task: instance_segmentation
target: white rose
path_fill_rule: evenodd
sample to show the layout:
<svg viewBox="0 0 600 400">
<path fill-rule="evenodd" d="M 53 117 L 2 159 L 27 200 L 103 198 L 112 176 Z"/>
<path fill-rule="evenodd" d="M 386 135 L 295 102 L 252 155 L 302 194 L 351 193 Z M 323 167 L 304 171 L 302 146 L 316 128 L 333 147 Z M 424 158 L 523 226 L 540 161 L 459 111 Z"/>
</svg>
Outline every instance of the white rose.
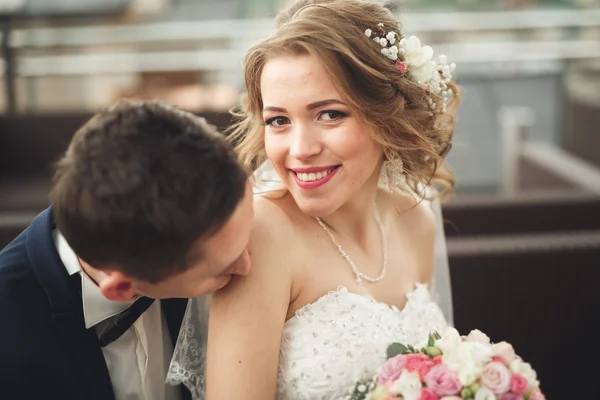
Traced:
<svg viewBox="0 0 600 400">
<path fill-rule="evenodd" d="M 394 42 L 396 38 L 396 33 L 392 31 L 390 31 L 386 36 L 386 37 L 390 42 Z"/>
<path fill-rule="evenodd" d="M 468 347 L 475 362 L 483 364 L 489 361 L 494 356 L 494 352 L 491 346 L 487 345 L 477 342 L 465 342 L 465 345 Z"/>
<path fill-rule="evenodd" d="M 404 371 L 401 375 L 399 379 L 392 385 L 390 392 L 392 394 L 401 394 L 404 400 L 417 400 L 419 399 L 422 386 L 421 381 L 419 375 L 413 372 Z"/>
<path fill-rule="evenodd" d="M 493 392 L 492 392 L 488 389 L 484 387 L 481 387 L 476 393 L 474 399 L 475 400 L 496 400 L 496 397 Z"/>
<path fill-rule="evenodd" d="M 417 68 L 412 67 L 407 64 L 409 74 L 414 81 L 421 83 L 426 83 L 432 79 L 435 71 L 435 64 L 431 61 Z M 407 54 L 404 59 L 406 64 Z"/>
<path fill-rule="evenodd" d="M 444 364 L 454 371 L 460 371 L 463 366 L 469 363 L 475 363 L 469 348 L 466 343 L 459 343 L 459 344 L 443 352 L 442 360 Z"/>
<path fill-rule="evenodd" d="M 367 37 L 371 37 L 372 33 L 372 30 L 370 29 L 366 29 L 365 32 L 364 32 Z"/>
<path fill-rule="evenodd" d="M 433 54 L 433 50 L 430 46 L 426 46 L 422 47 L 419 39 L 415 36 L 410 36 L 407 40 L 405 48 L 406 52 L 405 61 L 409 67 L 419 68 L 428 62 L 432 61 Z"/>
<path fill-rule="evenodd" d="M 469 342 L 476 342 L 484 344 L 490 344 L 490 338 L 485 334 L 479 330 L 475 329 L 470 332 L 466 339 Z"/>
<path fill-rule="evenodd" d="M 467 362 L 461 366 L 461 368 L 458 373 L 458 377 L 462 385 L 466 387 L 471 385 L 477 381 L 481 375 L 482 369 L 481 365 L 475 362 Z"/>
<path fill-rule="evenodd" d="M 379 44 L 383 47 L 387 46 L 388 42 L 385 38 L 381 38 L 379 43 L 381 43 Z"/>
<path fill-rule="evenodd" d="M 509 363 L 509 368 L 513 373 L 518 372 L 519 372 L 520 367 L 523 362 L 519 359 L 515 359 Z"/>
<path fill-rule="evenodd" d="M 435 346 L 441 349 L 444 353 L 450 349 L 455 347 L 459 345 L 462 341 L 460 335 L 456 329 L 451 327 L 447 327 L 441 334 L 441 339 L 435 340 Z"/>
<path fill-rule="evenodd" d="M 527 379 L 528 383 L 528 389 L 532 390 L 539 387 L 539 382 L 537 379 L 537 373 L 533 369 L 529 363 L 525 363 L 518 359 L 514 359 L 509 365 L 510 369 L 513 373 L 519 373 Z"/>
</svg>

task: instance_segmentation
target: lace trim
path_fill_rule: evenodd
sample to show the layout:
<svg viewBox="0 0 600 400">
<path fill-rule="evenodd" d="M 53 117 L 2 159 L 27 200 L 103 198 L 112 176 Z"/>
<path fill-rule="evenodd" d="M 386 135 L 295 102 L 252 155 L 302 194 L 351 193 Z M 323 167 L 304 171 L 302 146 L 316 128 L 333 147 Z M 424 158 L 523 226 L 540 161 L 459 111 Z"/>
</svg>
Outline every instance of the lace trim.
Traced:
<svg viewBox="0 0 600 400">
<path fill-rule="evenodd" d="M 206 346 L 208 314 L 207 303 L 208 298 L 204 295 L 203 297 L 189 300 L 185 314 L 175 347 L 174 352 L 166 379 L 166 383 L 173 385 L 184 384 L 186 388 L 190 390 L 193 400 L 205 400 L 205 392 L 206 382 L 205 378 L 206 366 Z"/>
<path fill-rule="evenodd" d="M 288 321 L 294 318 L 301 318 L 305 312 L 316 306 L 328 301 L 330 298 L 335 297 L 342 293 L 363 298 L 368 300 L 374 304 L 380 305 L 390 309 L 395 312 L 401 313 L 406 310 L 409 302 L 415 293 L 428 288 L 429 284 L 417 282 L 414 289 L 406 293 L 406 303 L 402 310 L 398 309 L 395 305 L 390 305 L 384 302 L 377 301 L 373 297 L 369 295 L 350 292 L 346 286 L 341 285 L 335 290 L 330 291 L 313 302 L 305 305 L 296 310 L 293 316 Z"/>
</svg>

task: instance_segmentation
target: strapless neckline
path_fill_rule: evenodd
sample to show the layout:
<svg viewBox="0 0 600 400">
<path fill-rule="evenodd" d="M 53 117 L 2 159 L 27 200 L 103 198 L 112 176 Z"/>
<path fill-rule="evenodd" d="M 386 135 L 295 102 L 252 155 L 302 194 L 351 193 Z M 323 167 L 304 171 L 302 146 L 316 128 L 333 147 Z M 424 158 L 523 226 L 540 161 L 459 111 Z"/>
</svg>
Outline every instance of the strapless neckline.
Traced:
<svg viewBox="0 0 600 400">
<path fill-rule="evenodd" d="M 286 322 L 290 321 L 301 316 L 309 309 L 314 306 L 327 301 L 331 298 L 343 294 L 349 296 L 355 296 L 371 302 L 377 305 L 383 306 L 396 313 L 402 313 L 406 308 L 413 294 L 417 292 L 428 288 L 428 284 L 418 282 L 414 284 L 415 288 L 407 292 L 405 296 L 406 302 L 402 308 L 400 309 L 394 305 L 390 305 L 387 303 L 374 299 L 371 295 L 357 293 L 350 291 L 345 285 L 340 285 L 337 289 L 329 291 L 314 301 L 306 304 L 297 309 L 291 317 Z"/>
</svg>

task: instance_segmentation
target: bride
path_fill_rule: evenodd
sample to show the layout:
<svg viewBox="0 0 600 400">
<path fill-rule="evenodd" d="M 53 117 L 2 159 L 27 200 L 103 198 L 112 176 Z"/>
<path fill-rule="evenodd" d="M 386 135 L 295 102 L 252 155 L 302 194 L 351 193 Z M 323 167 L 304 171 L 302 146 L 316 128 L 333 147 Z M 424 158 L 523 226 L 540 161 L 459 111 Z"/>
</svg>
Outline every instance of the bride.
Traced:
<svg viewBox="0 0 600 400">
<path fill-rule="evenodd" d="M 417 346 L 422 344 L 431 330 L 442 330 L 448 322 L 430 294 L 434 270 L 436 222 L 430 203 L 439 194 L 430 189 L 435 181 L 448 193 L 455 181 L 443 162 L 454 130 L 453 117 L 458 92 L 451 80 L 452 67 L 441 57 L 439 63 L 432 60 L 432 48 L 422 47 L 416 37 L 404 39 L 393 15 L 378 3 L 361 0 L 300 0 L 278 16 L 276 32 L 250 49 L 245 62 L 247 92 L 232 137 L 246 166 L 260 165 L 257 184 L 281 184 L 281 190 L 269 190 L 255 199 L 255 224 L 249 250 L 253 267 L 249 275 L 237 278 L 211 298 L 205 382 L 202 365 L 190 365 L 191 323 L 183 329 L 169 380 L 194 385 L 198 397 L 206 386 L 207 399 L 336 399 L 344 396 L 357 380 L 373 376 L 384 361 L 388 343 L 399 341 Z"/>
</svg>

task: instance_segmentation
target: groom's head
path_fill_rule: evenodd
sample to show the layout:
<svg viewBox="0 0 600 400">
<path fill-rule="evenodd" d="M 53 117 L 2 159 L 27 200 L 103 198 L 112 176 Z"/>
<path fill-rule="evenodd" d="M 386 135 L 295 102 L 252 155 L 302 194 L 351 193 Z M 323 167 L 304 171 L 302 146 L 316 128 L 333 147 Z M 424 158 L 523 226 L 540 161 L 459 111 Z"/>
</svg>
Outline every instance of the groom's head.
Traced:
<svg viewBox="0 0 600 400">
<path fill-rule="evenodd" d="M 160 102 L 123 100 L 97 114 L 77 132 L 64 156 L 57 164 L 51 195 L 57 228 L 81 260 L 84 269 L 98 284 L 105 298 L 124 301 L 139 293 L 155 298 L 176 297 L 193 297 L 222 288 L 237 274 L 244 275 L 249 271 L 249 260 L 245 249 L 249 238 L 253 216 L 252 191 L 245 171 L 224 139 L 200 118 Z"/>
</svg>

